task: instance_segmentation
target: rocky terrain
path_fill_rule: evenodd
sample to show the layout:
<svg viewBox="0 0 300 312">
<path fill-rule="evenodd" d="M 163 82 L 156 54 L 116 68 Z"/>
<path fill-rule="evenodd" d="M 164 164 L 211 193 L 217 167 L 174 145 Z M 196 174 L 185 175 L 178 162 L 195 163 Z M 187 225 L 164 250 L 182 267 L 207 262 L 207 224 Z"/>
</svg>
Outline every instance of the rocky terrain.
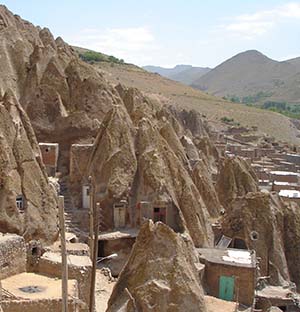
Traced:
<svg viewBox="0 0 300 312">
<path fill-rule="evenodd" d="M 121 200 L 128 197 L 130 192 L 132 207 L 145 198 L 154 200 L 158 198 L 173 204 L 173 211 L 174 219 L 172 223 L 177 231 L 188 229 L 196 245 L 210 244 L 212 240 L 212 233 L 209 225 L 205 220 L 210 216 L 198 188 L 194 184 L 190 173 L 192 169 L 188 159 L 200 162 L 199 152 L 190 138 L 183 136 L 186 131 L 183 127 L 178 119 L 158 102 L 144 96 L 136 89 L 126 89 L 119 85 L 117 89 L 123 101 L 123 105 L 116 106 L 108 113 L 103 121 L 102 126 L 95 141 L 94 148 L 90 158 L 90 167 L 89 171 L 93 176 L 97 194 L 103 185 L 107 187 L 105 199 L 101 201 L 104 207 L 112 205 L 116 200 Z M 103 212 L 107 227 L 112 229 L 112 215 L 105 215 L 113 212 L 105 208 Z M 199 188 L 205 184 L 205 177 L 195 172 Z M 195 125 L 193 130 L 196 136 L 199 131 L 203 135 L 207 134 L 203 127 Z M 189 141 L 189 145 L 181 145 L 180 136 Z M 218 207 L 212 208 L 212 214 L 216 215 Z M 209 179 L 210 174 L 206 166 L 206 178 Z M 189 149 L 193 149 L 195 155 L 191 155 Z M 136 216 L 131 215 L 133 224 Z M 214 197 L 215 193 L 205 195 Z M 107 146 L 107 150 L 103 151 L 103 146 Z M 192 128 L 193 123 L 189 123 Z"/>
<path fill-rule="evenodd" d="M 204 297 L 204 293 L 200 285 L 197 264 L 200 265 L 194 250 L 193 245 L 189 237 L 178 235 L 162 223 L 158 223 L 154 224 L 150 221 L 142 226 L 138 237 L 128 261 L 119 277 L 109 301 L 107 311 L 159 311 L 207 311 L 205 306 Z"/>
<path fill-rule="evenodd" d="M 57 212 L 57 201 L 54 187 L 50 185 L 42 161 L 38 145 L 28 117 L 12 92 L 8 89 L 4 95 L 0 100 L 0 199 L 0 226 L 1 232 L 17 233 L 24 236 L 26 240 L 29 240 L 38 238 L 46 243 L 52 242 L 57 237 L 58 233 L 57 222 L 56 218 Z M 16 198 L 21 195 L 21 200 L 20 207 L 16 207 Z"/>
<path fill-rule="evenodd" d="M 128 260 L 120 275 L 108 304 L 108 311 L 208 311 L 204 296 L 206 290 L 200 278 L 202 268 L 194 247 L 213 247 L 217 236 L 213 229 L 217 224 L 221 234 L 244 241 L 248 248 L 255 250 L 260 258 L 260 275 L 270 275 L 269 284 L 285 286 L 292 281 L 298 284 L 299 272 L 296 262 L 300 257 L 298 228 L 299 214 L 295 206 L 284 204 L 276 194 L 259 192 L 257 178 L 248 163 L 240 158 L 221 155 L 213 143 L 211 129 L 222 114 L 233 112 L 238 116 L 248 112 L 252 120 L 248 125 L 260 123 L 256 120 L 261 111 L 250 108 L 239 112 L 233 104 L 161 78 L 130 65 L 88 64 L 79 59 L 74 50 L 60 38 L 54 39 L 49 30 L 34 26 L 0 6 L 0 69 L 3 74 L 0 78 L 0 174 L 0 231 L 17 233 L 24 236 L 26 240 L 38 239 L 47 244 L 57 239 L 57 199 L 54 188 L 48 181 L 37 142 L 58 142 L 60 149 L 58 167 L 59 175 L 70 189 L 70 198 L 79 203 L 81 185 L 91 177 L 94 200 L 102 203 L 100 231 L 114 230 L 114 204 L 124 202 L 128 205 L 126 226 L 140 231 Z M 74 180 L 68 185 L 70 158 L 70 148 L 73 143 L 89 144 L 90 154 L 85 156 L 81 180 Z M 279 138 L 288 138 L 297 143 L 297 131 L 292 127 L 289 119 L 274 113 L 266 113 L 261 129 L 271 120 L 270 134 L 281 125 Z M 141 220 L 138 209 L 140 203 L 155 203 L 151 218 L 158 207 L 168 208 L 164 223 Z M 17 204 L 16 199 L 20 195 L 24 200 L 24 206 Z M 173 95 L 174 86 L 178 86 L 177 94 Z"/>
</svg>

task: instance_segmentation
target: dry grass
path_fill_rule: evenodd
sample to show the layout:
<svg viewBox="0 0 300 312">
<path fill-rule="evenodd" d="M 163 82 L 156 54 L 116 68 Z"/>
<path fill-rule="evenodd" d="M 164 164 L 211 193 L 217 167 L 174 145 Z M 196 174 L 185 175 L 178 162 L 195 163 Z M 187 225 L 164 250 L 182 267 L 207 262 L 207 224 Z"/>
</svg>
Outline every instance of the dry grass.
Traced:
<svg viewBox="0 0 300 312">
<path fill-rule="evenodd" d="M 156 94 L 165 99 L 165 102 L 173 105 L 190 109 L 194 109 L 207 116 L 209 120 L 217 125 L 220 123 L 220 119 L 225 116 L 233 118 L 237 122 L 244 126 L 257 126 L 261 133 L 265 133 L 275 137 L 279 140 L 300 144 L 300 140 L 297 136 L 299 132 L 289 119 L 283 115 L 255 108 L 228 102 L 220 98 L 212 96 L 182 84 L 145 71 L 138 67 L 133 65 L 119 64 L 112 65 L 104 63 L 100 63 L 95 65 L 104 75 L 108 80 L 115 84 L 121 83 L 129 87 L 135 87 L 147 93 Z"/>
</svg>

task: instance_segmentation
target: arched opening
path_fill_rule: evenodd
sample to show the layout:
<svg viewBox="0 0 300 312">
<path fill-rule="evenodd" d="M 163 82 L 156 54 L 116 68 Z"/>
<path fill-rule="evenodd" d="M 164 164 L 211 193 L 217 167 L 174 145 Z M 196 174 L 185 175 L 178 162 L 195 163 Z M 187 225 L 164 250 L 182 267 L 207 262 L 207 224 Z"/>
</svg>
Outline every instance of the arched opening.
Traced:
<svg viewBox="0 0 300 312">
<path fill-rule="evenodd" d="M 38 247 L 33 247 L 31 253 L 32 251 L 32 256 L 37 256 L 38 254 Z"/>
</svg>

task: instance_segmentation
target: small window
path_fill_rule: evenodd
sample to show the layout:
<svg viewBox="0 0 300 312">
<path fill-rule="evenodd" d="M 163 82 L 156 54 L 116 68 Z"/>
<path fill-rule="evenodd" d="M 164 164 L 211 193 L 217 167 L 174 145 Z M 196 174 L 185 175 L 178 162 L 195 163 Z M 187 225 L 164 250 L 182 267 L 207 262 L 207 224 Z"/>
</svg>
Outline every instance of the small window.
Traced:
<svg viewBox="0 0 300 312">
<path fill-rule="evenodd" d="M 86 196 L 90 196 L 90 188 L 88 186 L 86 189 Z"/>
<path fill-rule="evenodd" d="M 48 148 L 47 146 L 45 149 L 45 153 L 46 151 L 48 153 L 50 150 L 49 146 Z"/>
<path fill-rule="evenodd" d="M 20 212 L 23 212 L 25 210 L 25 206 L 24 199 L 23 195 L 18 195 L 16 198 L 16 205 Z"/>
<path fill-rule="evenodd" d="M 32 254 L 33 256 L 37 256 L 38 254 L 38 247 L 33 247 L 32 250 Z"/>
<path fill-rule="evenodd" d="M 160 221 L 166 223 L 166 208 L 164 207 L 165 208 L 159 207 L 154 207 L 153 212 L 153 221 L 156 222 Z"/>
</svg>

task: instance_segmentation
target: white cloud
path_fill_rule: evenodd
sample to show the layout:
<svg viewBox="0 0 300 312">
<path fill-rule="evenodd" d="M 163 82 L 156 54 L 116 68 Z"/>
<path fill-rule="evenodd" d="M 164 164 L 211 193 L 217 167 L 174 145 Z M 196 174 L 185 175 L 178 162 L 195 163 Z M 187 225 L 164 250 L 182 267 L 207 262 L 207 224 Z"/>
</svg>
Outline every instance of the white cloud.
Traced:
<svg viewBox="0 0 300 312">
<path fill-rule="evenodd" d="M 290 2 L 283 5 L 275 7 L 275 8 L 268 10 L 259 11 L 252 14 L 245 14 L 234 17 L 231 22 L 220 26 L 219 29 L 225 30 L 230 35 L 242 37 L 246 39 L 253 39 L 259 36 L 263 35 L 273 29 L 277 25 L 282 22 L 292 19 L 300 19 L 300 2 Z"/>
<path fill-rule="evenodd" d="M 130 28 L 112 28 L 104 30 L 94 29 L 84 29 L 77 35 L 67 39 L 71 44 L 91 49 L 121 58 L 128 62 L 140 63 L 144 63 L 151 60 L 151 54 L 159 49 L 158 45 L 156 44 L 154 36 L 148 28 L 144 27 L 132 27 Z"/>
</svg>

